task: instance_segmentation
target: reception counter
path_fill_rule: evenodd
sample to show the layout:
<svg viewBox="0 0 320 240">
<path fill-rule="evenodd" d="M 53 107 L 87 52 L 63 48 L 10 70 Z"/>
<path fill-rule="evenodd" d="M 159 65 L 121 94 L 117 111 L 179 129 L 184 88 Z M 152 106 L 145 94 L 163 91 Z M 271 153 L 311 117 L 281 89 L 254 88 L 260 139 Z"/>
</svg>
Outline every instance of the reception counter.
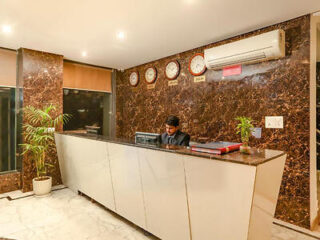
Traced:
<svg viewBox="0 0 320 240">
<path fill-rule="evenodd" d="M 255 149 L 252 155 L 245 155 L 235 152 L 219 156 L 210 154 L 193 152 L 185 147 L 162 145 L 156 146 L 135 144 L 134 141 L 82 134 L 56 133 L 55 138 L 63 183 L 75 192 L 80 191 L 87 195 L 111 210 L 158 237 L 164 240 L 213 240 L 267 240 L 271 239 L 271 227 L 281 181 L 286 156 L 284 152 L 273 150 L 263 150 Z"/>
</svg>

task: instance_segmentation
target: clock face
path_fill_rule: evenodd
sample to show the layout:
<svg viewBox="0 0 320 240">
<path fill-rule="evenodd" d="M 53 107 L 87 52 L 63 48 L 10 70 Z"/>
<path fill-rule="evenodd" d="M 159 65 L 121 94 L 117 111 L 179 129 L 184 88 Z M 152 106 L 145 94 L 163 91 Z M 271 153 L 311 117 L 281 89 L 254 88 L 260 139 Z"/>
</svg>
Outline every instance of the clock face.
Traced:
<svg viewBox="0 0 320 240">
<path fill-rule="evenodd" d="M 151 83 L 155 82 L 157 76 L 157 72 L 155 68 L 154 67 L 150 67 L 146 70 L 145 74 L 145 78 L 146 82 L 150 84 Z"/>
<path fill-rule="evenodd" d="M 204 73 L 206 69 L 206 66 L 204 60 L 204 55 L 201 53 L 197 53 L 190 59 L 189 64 L 189 71 L 192 75 L 197 76 L 198 76 Z"/>
<path fill-rule="evenodd" d="M 137 86 L 139 82 L 139 75 L 137 71 L 135 71 L 131 73 L 129 78 L 129 82 L 131 86 Z"/>
<path fill-rule="evenodd" d="M 167 79 L 171 80 L 175 79 L 179 75 L 180 67 L 178 62 L 176 61 L 173 61 L 169 62 L 166 66 L 165 70 L 165 74 Z"/>
</svg>

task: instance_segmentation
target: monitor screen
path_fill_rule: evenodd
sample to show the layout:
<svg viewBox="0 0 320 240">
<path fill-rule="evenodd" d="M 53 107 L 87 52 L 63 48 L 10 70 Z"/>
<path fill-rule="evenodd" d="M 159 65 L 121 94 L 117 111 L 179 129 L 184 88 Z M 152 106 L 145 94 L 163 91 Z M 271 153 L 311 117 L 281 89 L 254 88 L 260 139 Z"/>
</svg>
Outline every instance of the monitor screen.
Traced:
<svg viewBox="0 0 320 240">
<path fill-rule="evenodd" d="M 140 132 L 136 132 L 135 135 L 135 143 L 142 144 L 151 144 L 155 145 L 160 144 L 161 140 L 161 135 L 157 133 L 152 133 Z"/>
</svg>

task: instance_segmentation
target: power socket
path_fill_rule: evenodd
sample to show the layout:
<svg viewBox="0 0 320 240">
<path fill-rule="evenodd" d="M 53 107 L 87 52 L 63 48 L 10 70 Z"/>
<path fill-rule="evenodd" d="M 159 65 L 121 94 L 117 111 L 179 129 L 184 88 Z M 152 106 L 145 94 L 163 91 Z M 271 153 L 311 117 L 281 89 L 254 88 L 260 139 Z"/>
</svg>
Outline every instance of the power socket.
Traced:
<svg viewBox="0 0 320 240">
<path fill-rule="evenodd" d="M 273 128 L 282 129 L 283 127 L 283 116 L 266 116 L 265 119 L 265 127 L 268 128 Z"/>
<path fill-rule="evenodd" d="M 262 128 L 254 127 L 256 128 L 252 128 L 252 133 L 250 134 L 256 138 L 261 138 L 262 132 Z"/>
</svg>

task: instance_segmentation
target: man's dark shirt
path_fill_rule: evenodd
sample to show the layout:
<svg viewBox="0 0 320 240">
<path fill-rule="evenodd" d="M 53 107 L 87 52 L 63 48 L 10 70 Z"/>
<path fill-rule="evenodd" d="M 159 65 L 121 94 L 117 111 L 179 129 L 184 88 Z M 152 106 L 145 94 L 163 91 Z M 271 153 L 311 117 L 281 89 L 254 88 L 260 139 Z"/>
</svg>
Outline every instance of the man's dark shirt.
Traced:
<svg viewBox="0 0 320 240">
<path fill-rule="evenodd" d="M 161 143 L 164 144 L 168 144 L 184 146 L 189 146 L 190 136 L 188 134 L 184 133 L 179 130 L 172 136 L 170 136 L 166 133 L 163 133 L 161 136 Z"/>
</svg>

